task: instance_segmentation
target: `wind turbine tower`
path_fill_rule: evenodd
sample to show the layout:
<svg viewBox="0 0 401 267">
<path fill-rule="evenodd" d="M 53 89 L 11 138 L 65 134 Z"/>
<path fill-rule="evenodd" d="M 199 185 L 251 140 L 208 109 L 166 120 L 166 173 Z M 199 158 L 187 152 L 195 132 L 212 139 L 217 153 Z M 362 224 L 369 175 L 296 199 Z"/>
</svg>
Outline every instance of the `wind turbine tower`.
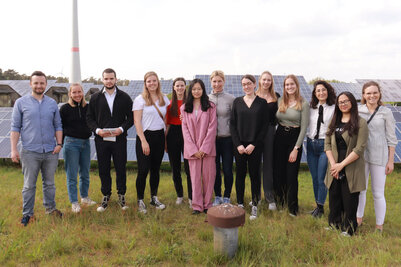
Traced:
<svg viewBox="0 0 401 267">
<path fill-rule="evenodd" d="M 71 69 L 69 81 L 71 83 L 81 83 L 81 74 L 80 61 L 79 46 L 78 25 L 78 17 L 77 0 L 72 0 L 73 4 L 73 8 L 72 33 L 71 64 Z"/>
</svg>

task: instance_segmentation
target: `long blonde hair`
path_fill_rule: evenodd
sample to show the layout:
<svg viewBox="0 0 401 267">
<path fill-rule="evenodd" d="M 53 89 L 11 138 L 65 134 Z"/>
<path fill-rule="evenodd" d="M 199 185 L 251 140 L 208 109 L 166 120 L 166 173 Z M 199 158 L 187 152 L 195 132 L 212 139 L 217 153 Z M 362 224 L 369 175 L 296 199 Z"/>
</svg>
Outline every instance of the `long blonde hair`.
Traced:
<svg viewBox="0 0 401 267">
<path fill-rule="evenodd" d="M 82 85 L 79 83 L 72 83 L 69 88 L 68 95 L 69 99 L 68 100 L 68 104 L 73 107 L 77 107 L 76 106 L 71 96 L 71 92 L 73 87 L 75 86 L 79 86 L 80 87 L 83 94 L 83 96 L 80 105 L 83 107 L 85 107 L 87 103 L 85 99 L 84 91 Z"/>
<path fill-rule="evenodd" d="M 274 84 L 273 75 L 268 71 L 264 71 L 260 76 L 258 82 L 259 86 L 256 92 L 257 95 L 261 94 L 262 90 L 262 86 L 261 81 L 263 75 L 266 74 L 270 75 L 272 82 L 269 88 L 268 87 L 268 92 L 273 99 L 273 102 L 277 102 L 277 96 L 274 89 Z"/>
<path fill-rule="evenodd" d="M 295 96 L 296 103 L 295 108 L 296 110 L 300 110 L 302 109 L 302 105 L 303 99 L 301 95 L 300 94 L 300 89 L 299 82 L 296 76 L 292 74 L 291 74 L 287 76 L 286 76 L 283 83 L 283 95 L 282 100 L 279 104 L 279 106 L 278 111 L 284 113 L 288 109 L 289 105 L 289 96 L 285 89 L 285 83 L 287 79 L 291 79 L 295 82 L 297 90 L 296 89 Z"/>
<path fill-rule="evenodd" d="M 161 86 L 160 81 L 157 74 L 153 71 L 148 71 L 144 76 L 144 86 L 142 94 L 143 99 L 144 98 L 147 107 L 148 106 L 153 105 L 153 102 L 149 92 L 146 86 L 146 80 L 151 76 L 156 76 L 158 84 L 158 86 L 156 90 L 156 93 L 158 97 L 160 106 L 164 106 L 165 104 L 164 98 L 162 93 L 161 90 Z"/>
</svg>

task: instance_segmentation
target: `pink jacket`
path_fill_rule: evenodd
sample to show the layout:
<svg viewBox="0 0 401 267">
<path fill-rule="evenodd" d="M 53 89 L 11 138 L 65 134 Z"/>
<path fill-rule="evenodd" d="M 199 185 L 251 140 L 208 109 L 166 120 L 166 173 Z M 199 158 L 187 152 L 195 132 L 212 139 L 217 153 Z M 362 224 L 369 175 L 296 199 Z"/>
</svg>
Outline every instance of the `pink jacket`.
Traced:
<svg viewBox="0 0 401 267">
<path fill-rule="evenodd" d="M 198 159 L 193 156 L 196 152 L 201 151 L 205 152 L 207 156 L 216 156 L 216 150 L 215 143 L 217 127 L 217 122 L 216 109 L 215 105 L 211 102 L 211 107 L 205 112 L 199 108 L 197 117 L 195 114 L 195 109 L 192 113 L 188 113 L 184 111 L 185 105 L 182 105 L 180 108 L 182 116 L 182 128 L 184 143 L 184 159 Z"/>
</svg>

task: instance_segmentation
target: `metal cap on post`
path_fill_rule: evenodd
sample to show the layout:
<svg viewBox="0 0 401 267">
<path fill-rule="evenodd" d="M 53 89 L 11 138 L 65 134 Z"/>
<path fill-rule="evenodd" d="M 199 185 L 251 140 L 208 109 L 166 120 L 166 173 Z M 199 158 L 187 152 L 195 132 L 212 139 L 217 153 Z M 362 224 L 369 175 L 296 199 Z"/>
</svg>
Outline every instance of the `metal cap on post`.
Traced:
<svg viewBox="0 0 401 267">
<path fill-rule="evenodd" d="M 214 249 L 215 251 L 226 255 L 230 258 L 234 257 L 238 246 L 238 227 L 244 225 L 245 221 L 245 210 L 239 207 L 235 206 L 231 204 L 223 204 L 218 206 L 213 207 L 208 210 L 207 215 L 208 223 L 214 226 Z"/>
</svg>

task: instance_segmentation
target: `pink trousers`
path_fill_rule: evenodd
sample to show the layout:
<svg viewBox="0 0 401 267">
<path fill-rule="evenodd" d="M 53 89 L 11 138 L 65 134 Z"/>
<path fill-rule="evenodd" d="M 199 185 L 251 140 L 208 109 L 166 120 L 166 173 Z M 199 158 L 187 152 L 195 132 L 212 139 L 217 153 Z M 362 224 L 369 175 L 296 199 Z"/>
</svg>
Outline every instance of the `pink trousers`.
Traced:
<svg viewBox="0 0 401 267">
<path fill-rule="evenodd" d="M 212 198 L 214 187 L 215 177 L 216 173 L 215 156 L 208 156 L 202 159 L 188 159 L 190 171 L 192 186 L 192 206 L 193 210 L 197 210 L 202 212 L 205 209 L 209 209 L 212 205 Z"/>
</svg>

